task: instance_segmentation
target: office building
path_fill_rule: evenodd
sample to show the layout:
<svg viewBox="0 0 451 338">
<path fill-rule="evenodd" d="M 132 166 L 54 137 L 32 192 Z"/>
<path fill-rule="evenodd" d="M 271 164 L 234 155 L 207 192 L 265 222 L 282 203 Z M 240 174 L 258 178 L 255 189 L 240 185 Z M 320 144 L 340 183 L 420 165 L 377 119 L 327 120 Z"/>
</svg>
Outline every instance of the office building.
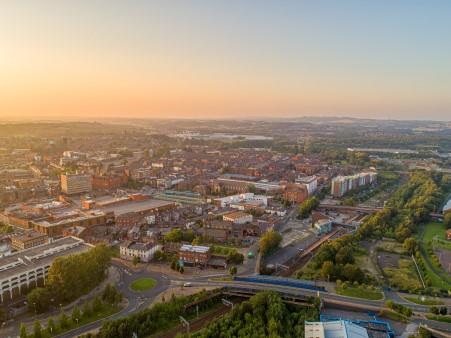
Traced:
<svg viewBox="0 0 451 338">
<path fill-rule="evenodd" d="M 62 192 L 68 195 L 84 193 L 92 191 L 92 180 L 91 175 L 83 174 L 62 174 L 61 177 L 61 188 Z"/>
</svg>

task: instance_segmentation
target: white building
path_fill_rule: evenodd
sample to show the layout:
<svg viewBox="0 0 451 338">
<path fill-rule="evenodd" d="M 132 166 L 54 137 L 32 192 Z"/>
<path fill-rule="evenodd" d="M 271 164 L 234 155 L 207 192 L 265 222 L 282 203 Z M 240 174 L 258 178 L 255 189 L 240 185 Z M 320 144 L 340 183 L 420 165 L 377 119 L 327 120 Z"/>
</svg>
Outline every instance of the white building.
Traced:
<svg viewBox="0 0 451 338">
<path fill-rule="evenodd" d="M 245 193 L 227 196 L 222 198 L 217 198 L 213 200 L 215 205 L 222 208 L 230 206 L 234 204 L 243 203 L 257 203 L 261 205 L 266 207 L 268 204 L 269 197 L 264 195 L 259 195 L 248 192 L 250 193 Z"/>
<path fill-rule="evenodd" d="M 240 211 L 235 211 L 237 212 L 234 212 L 223 215 L 223 220 L 231 222 L 235 224 L 244 224 L 252 222 L 253 218 L 253 216 L 244 212 Z"/>
<path fill-rule="evenodd" d="M 10 299 L 21 294 L 30 288 L 45 284 L 49 269 L 54 260 L 59 257 L 81 253 L 91 249 L 92 245 L 86 244 L 83 240 L 73 237 L 66 237 L 53 241 L 50 243 L 23 250 L 13 254 L 0 258 L 0 298 L 2 303 L 5 299 Z"/>
<path fill-rule="evenodd" d="M 305 338 L 368 338 L 369 336 L 367 331 L 365 328 L 351 322 L 343 320 L 336 321 L 316 322 L 305 322 Z"/>
<path fill-rule="evenodd" d="M 308 195 L 310 196 L 315 193 L 315 192 L 317 189 L 318 180 L 317 176 L 313 175 L 313 176 L 304 177 L 300 177 L 295 180 L 296 183 L 300 183 L 305 185 L 306 186 L 308 191 Z"/>
<path fill-rule="evenodd" d="M 133 260 L 137 256 L 141 262 L 147 262 L 151 261 L 156 251 L 161 250 L 161 245 L 153 245 L 150 243 L 142 243 L 131 241 L 127 241 L 120 245 L 120 258 L 127 260 Z"/>
</svg>

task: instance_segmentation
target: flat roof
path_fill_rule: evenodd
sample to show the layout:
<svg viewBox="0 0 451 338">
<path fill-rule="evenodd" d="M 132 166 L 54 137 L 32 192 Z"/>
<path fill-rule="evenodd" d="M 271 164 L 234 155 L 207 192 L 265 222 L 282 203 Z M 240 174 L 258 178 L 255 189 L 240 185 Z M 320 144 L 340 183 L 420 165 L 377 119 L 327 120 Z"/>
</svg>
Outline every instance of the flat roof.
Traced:
<svg viewBox="0 0 451 338">
<path fill-rule="evenodd" d="M 141 212 L 146 211 L 150 209 L 158 208 L 171 205 L 175 203 L 167 201 L 155 199 L 147 199 L 149 200 L 138 201 L 134 201 L 124 202 L 120 204 L 113 205 L 102 207 L 101 210 L 106 211 L 110 211 L 115 213 L 115 215 L 120 215 L 131 212 Z"/>
<path fill-rule="evenodd" d="M 185 244 L 180 247 L 180 251 L 192 252 L 203 253 L 207 253 L 210 249 L 210 247 L 204 246 L 196 246 Z"/>
<path fill-rule="evenodd" d="M 242 211 L 233 211 L 235 212 L 228 213 L 222 216 L 229 218 L 235 219 L 244 217 L 253 216 L 249 214 Z"/>
<path fill-rule="evenodd" d="M 82 240 L 74 237 L 65 237 L 46 244 L 45 244 L 28 249 L 19 251 L 19 252 L 0 258 L 0 281 L 33 269 L 41 266 L 50 265 L 57 257 L 80 253 L 88 250 L 93 247 Z"/>
</svg>

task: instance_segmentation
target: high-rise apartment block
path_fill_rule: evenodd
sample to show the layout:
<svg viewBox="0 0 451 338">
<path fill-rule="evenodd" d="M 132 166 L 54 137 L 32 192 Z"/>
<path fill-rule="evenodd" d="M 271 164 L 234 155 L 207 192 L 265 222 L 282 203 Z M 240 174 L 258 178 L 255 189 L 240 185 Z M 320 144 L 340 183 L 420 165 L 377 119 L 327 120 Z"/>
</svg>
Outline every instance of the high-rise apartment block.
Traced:
<svg viewBox="0 0 451 338">
<path fill-rule="evenodd" d="M 340 197 L 350 191 L 366 185 L 374 183 L 378 174 L 374 172 L 364 172 L 353 175 L 349 176 L 338 176 L 332 179 L 331 190 L 331 194 L 335 197 Z"/>
</svg>

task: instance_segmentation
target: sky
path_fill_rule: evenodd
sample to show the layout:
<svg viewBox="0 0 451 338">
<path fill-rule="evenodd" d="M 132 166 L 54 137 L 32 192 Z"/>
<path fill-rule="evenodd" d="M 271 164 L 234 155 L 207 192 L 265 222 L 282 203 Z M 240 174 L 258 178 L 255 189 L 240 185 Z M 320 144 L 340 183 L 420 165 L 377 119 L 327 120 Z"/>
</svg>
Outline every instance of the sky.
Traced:
<svg viewBox="0 0 451 338">
<path fill-rule="evenodd" d="M 254 0 L 195 1 L 83 0 L 0 1 L 0 118 L 100 118 L 104 117 L 183 118 L 241 118 L 319 116 L 345 116 L 371 118 L 451 120 L 451 1 L 445 0 L 339 0 L 286 1 Z"/>
</svg>

